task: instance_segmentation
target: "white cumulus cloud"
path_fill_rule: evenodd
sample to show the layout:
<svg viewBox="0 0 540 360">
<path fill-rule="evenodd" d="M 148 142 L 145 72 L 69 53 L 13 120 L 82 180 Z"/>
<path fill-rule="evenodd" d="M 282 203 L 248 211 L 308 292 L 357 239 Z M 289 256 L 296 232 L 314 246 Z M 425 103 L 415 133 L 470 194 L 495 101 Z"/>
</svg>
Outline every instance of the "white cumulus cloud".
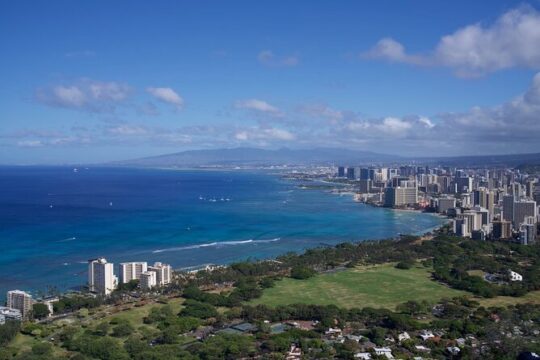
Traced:
<svg viewBox="0 0 540 360">
<path fill-rule="evenodd" d="M 503 13 L 493 24 L 487 26 L 481 23 L 472 24 L 456 30 L 454 33 L 443 36 L 433 50 L 426 55 L 408 54 L 401 43 L 391 38 L 383 38 L 370 50 L 362 54 L 363 57 L 420 65 L 444 66 L 454 69 L 458 76 L 478 76 L 499 70 L 516 67 L 540 69 L 540 12 L 530 6 L 524 5 Z"/>
<path fill-rule="evenodd" d="M 172 88 L 166 87 L 149 87 L 145 90 L 150 94 L 158 100 L 175 106 L 179 109 L 183 107 L 184 102 L 183 98 L 176 92 Z"/>
</svg>

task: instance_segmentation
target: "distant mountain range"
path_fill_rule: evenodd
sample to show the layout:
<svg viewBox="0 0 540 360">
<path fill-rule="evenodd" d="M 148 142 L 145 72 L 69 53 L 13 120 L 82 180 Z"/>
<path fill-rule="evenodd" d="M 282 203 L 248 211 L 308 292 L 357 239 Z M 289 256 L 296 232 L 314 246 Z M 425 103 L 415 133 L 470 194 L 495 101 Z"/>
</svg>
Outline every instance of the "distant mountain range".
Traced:
<svg viewBox="0 0 540 360">
<path fill-rule="evenodd" d="M 335 148 L 319 148 L 300 150 L 284 148 L 276 150 L 270 150 L 255 148 L 232 148 L 230 149 L 200 150 L 195 150 L 131 160 L 115 162 L 113 165 L 150 167 L 178 167 L 201 166 L 220 165 L 224 166 L 247 165 L 259 166 L 266 165 L 280 165 L 333 164 L 352 164 L 396 161 L 402 158 L 398 156 L 365 151 L 350 150 Z"/>
<path fill-rule="evenodd" d="M 528 154 L 500 155 L 463 156 L 451 157 L 408 157 L 364 151 L 335 148 L 294 149 L 284 148 L 273 150 L 246 147 L 244 148 L 216 149 L 212 150 L 193 150 L 157 156 L 115 162 L 108 165 L 142 167 L 178 167 L 221 166 L 255 166 L 288 165 L 357 165 L 379 163 L 398 163 L 411 162 L 435 164 L 451 166 L 470 166 L 474 165 L 499 166 L 522 166 L 526 164 L 540 164 L 540 153 Z"/>
</svg>

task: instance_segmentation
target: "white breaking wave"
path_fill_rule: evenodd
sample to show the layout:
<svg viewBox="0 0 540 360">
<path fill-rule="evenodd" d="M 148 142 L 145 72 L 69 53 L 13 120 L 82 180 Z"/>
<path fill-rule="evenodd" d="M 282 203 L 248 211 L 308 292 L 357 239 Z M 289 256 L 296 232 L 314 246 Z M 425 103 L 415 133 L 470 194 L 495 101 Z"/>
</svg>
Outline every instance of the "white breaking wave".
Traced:
<svg viewBox="0 0 540 360">
<path fill-rule="evenodd" d="M 64 242 L 76 240 L 76 237 L 71 237 L 69 238 L 64 239 L 62 240 L 57 241 L 59 242 Z"/>
<path fill-rule="evenodd" d="M 199 244 L 177 247 L 168 248 L 162 249 L 158 249 L 151 252 L 153 253 L 160 253 L 165 252 L 180 251 L 208 247 L 212 247 L 229 246 L 246 244 L 255 243 L 253 244 L 262 243 L 267 243 L 279 241 L 282 238 L 276 238 L 272 239 L 258 240 L 248 239 L 250 240 L 231 241 L 215 242 Z"/>
</svg>

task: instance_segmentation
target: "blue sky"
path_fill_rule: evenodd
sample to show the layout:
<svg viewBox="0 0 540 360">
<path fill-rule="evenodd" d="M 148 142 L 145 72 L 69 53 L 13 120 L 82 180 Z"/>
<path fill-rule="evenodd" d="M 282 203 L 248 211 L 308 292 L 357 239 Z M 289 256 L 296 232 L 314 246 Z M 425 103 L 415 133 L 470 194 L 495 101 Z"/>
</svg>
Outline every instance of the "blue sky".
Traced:
<svg viewBox="0 0 540 360">
<path fill-rule="evenodd" d="M 0 9 L 0 163 L 42 163 L 97 162 L 140 157 L 192 149 L 250 146 L 273 148 L 345 147 L 386 153 L 450 155 L 489 153 L 514 153 L 540 151 L 540 76 L 535 77 L 540 65 L 540 3 L 507 1 L 207 1 L 61 1 L 22 1 L 1 2 Z"/>
</svg>

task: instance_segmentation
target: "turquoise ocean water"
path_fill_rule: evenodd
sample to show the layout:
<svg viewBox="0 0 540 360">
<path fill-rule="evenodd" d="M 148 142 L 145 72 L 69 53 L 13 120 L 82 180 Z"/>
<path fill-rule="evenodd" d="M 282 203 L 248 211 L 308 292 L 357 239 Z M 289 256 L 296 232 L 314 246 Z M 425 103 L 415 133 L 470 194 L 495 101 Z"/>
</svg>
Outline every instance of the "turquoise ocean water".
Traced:
<svg viewBox="0 0 540 360">
<path fill-rule="evenodd" d="M 160 261 L 172 264 L 174 268 L 186 268 L 210 263 L 221 264 L 248 258 L 259 259 L 274 257 L 289 251 L 300 251 L 312 247 L 337 244 L 341 242 L 394 237 L 399 233 L 420 233 L 439 225 L 445 220 L 432 215 L 375 208 L 354 202 L 350 196 L 341 196 L 318 190 L 300 190 L 297 182 L 261 172 L 227 171 L 180 171 L 113 168 L 80 168 L 76 171 L 71 167 L 0 167 L 0 298 L 4 298 L 6 290 L 15 288 L 34 292 L 51 284 L 63 290 L 86 283 L 86 259 L 102 256 L 115 263 L 126 261 Z"/>
</svg>

